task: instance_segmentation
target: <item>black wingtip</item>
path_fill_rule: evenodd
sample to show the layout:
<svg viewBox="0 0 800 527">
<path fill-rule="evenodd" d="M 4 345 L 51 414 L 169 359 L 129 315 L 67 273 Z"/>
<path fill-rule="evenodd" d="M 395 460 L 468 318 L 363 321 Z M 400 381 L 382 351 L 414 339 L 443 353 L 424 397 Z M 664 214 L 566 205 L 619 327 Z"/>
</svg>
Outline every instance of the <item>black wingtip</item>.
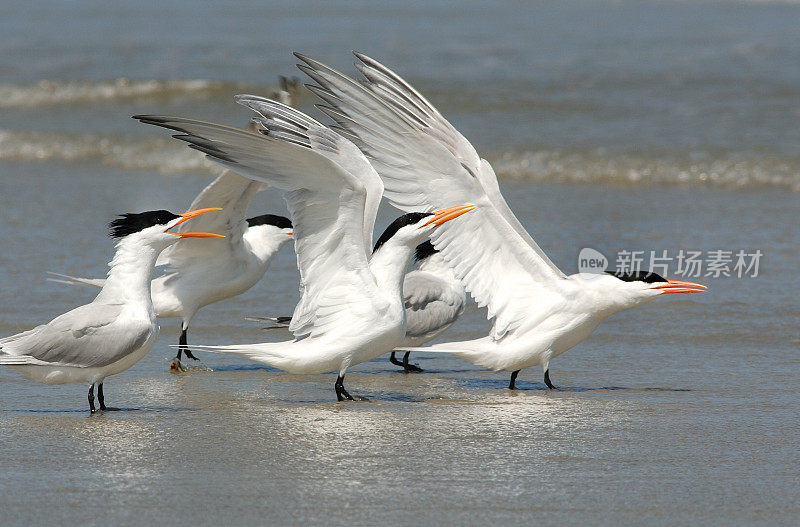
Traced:
<svg viewBox="0 0 800 527">
<path fill-rule="evenodd" d="M 133 115 L 132 118 L 139 121 L 143 123 L 152 124 L 158 123 L 157 122 L 154 118 L 157 116 L 145 115 Z"/>
<path fill-rule="evenodd" d="M 158 124 L 166 122 L 172 119 L 166 116 L 159 115 L 141 114 L 137 115 L 133 115 L 132 118 L 148 124 Z"/>
<path fill-rule="evenodd" d="M 140 123 L 162 127 L 171 130 L 186 133 L 185 129 L 173 124 L 169 124 L 174 118 L 164 116 L 150 115 L 136 115 L 132 117 L 142 122 Z"/>
<path fill-rule="evenodd" d="M 316 61 L 310 57 L 299 52 L 294 51 L 293 54 L 296 58 L 300 60 L 306 64 L 313 67 L 313 65 L 318 62 Z M 298 67 L 300 66 L 298 63 Z"/>
<path fill-rule="evenodd" d="M 317 71 L 312 67 L 306 64 L 297 64 L 298 69 L 299 69 L 304 73 L 310 77 L 315 78 L 316 75 L 318 75 Z"/>
<path fill-rule="evenodd" d="M 225 152 L 217 148 L 212 144 L 199 137 L 184 135 L 173 135 L 174 138 L 187 142 L 187 146 L 190 148 L 201 152 L 212 158 L 222 161 L 235 164 L 237 162 Z"/>
</svg>

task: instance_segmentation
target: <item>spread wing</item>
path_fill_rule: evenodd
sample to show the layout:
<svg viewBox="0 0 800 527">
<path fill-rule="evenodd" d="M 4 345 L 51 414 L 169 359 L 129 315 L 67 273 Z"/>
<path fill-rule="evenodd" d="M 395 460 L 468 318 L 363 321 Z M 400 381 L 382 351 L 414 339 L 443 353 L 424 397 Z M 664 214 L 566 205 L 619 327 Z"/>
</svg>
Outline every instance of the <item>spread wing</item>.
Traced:
<svg viewBox="0 0 800 527">
<path fill-rule="evenodd" d="M 406 319 L 406 332 L 407 340 L 423 339 L 428 340 L 454 323 L 463 312 L 465 303 L 463 289 L 459 295 L 444 278 L 422 271 L 411 271 L 405 276 L 403 288 Z M 416 342 L 411 345 L 418 345 L 424 342 Z"/>
<path fill-rule="evenodd" d="M 219 207 L 223 209 L 214 214 L 205 214 L 178 226 L 177 232 L 201 231 L 222 234 L 225 238 L 212 239 L 183 238 L 163 251 L 157 261 L 157 265 L 168 265 L 178 268 L 184 268 L 196 261 L 204 261 L 210 254 L 217 258 L 225 255 L 233 255 L 242 250 L 242 238 L 247 226 L 245 218 L 246 211 L 255 194 L 267 186 L 263 183 L 251 180 L 227 169 L 223 174 L 210 183 L 194 200 L 188 210 L 193 210 L 211 207 Z"/>
<path fill-rule="evenodd" d="M 383 180 L 387 199 L 399 209 L 432 211 L 459 203 L 475 203 L 476 210 L 462 221 L 445 224 L 431 235 L 434 245 L 453 267 L 458 277 L 479 304 L 488 306 L 489 317 L 495 318 L 492 336 L 498 339 L 521 325 L 530 309 L 530 298 L 548 292 L 558 292 L 557 282 L 566 277 L 536 244 L 511 211 L 500 193 L 496 177 L 488 162 L 480 158 L 470 143 L 421 95 L 401 78 L 377 62 L 357 53 L 361 63 L 356 65 L 364 77 L 362 84 L 308 57 L 297 55 L 304 63 L 298 66 L 318 84 L 309 88 L 327 103 L 318 107 L 337 122 L 339 132 L 355 143 L 367 156 Z"/>
<path fill-rule="evenodd" d="M 347 140 L 294 109 L 271 101 L 258 100 L 259 116 L 254 119 L 261 129 L 256 133 L 190 119 L 154 116 L 136 116 L 140 121 L 179 131 L 177 137 L 224 166 L 258 181 L 263 181 L 286 191 L 284 195 L 291 216 L 301 282 L 302 298 L 295 310 L 290 328 L 297 337 L 320 336 L 342 324 L 352 323 L 351 317 L 365 317 L 387 308 L 387 301 L 378 289 L 368 265 L 374 219 L 373 210 L 380 200 L 383 186 L 380 179 L 361 152 Z M 269 108 L 280 114 L 281 127 L 277 126 L 278 115 L 268 118 Z"/>
<path fill-rule="evenodd" d="M 20 363 L 20 359 L 25 359 L 25 364 L 55 364 L 79 367 L 102 367 L 117 361 L 140 348 L 151 334 L 152 328 L 149 324 L 115 323 L 122 310 L 122 304 L 110 304 L 90 303 L 63 314 L 48 323 L 19 334 L 0 339 L 0 363 Z"/>
</svg>

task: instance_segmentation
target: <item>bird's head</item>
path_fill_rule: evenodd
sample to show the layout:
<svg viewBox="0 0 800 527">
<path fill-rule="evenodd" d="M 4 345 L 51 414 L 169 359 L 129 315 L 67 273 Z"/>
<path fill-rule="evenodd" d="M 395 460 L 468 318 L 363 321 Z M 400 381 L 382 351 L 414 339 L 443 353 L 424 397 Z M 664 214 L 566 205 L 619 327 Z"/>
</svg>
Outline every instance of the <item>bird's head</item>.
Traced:
<svg viewBox="0 0 800 527">
<path fill-rule="evenodd" d="M 291 220 L 285 217 L 271 214 L 265 214 L 247 219 L 248 228 L 244 236 L 245 240 L 249 243 L 253 251 L 264 258 L 268 258 L 286 243 L 292 240 L 293 234 L 293 228 Z"/>
<path fill-rule="evenodd" d="M 386 228 L 374 246 L 373 253 L 377 252 L 383 245 L 403 245 L 413 249 L 429 236 L 436 228 L 474 209 L 474 205 L 462 205 L 440 210 L 432 213 L 426 212 L 415 212 L 407 213 L 399 217 Z"/>
<path fill-rule="evenodd" d="M 169 232 L 176 226 L 190 219 L 209 212 L 221 210 L 220 208 L 207 208 L 190 211 L 180 214 L 175 214 L 165 210 L 148 211 L 139 213 L 131 213 L 123 214 L 109 223 L 109 235 L 113 238 L 119 239 L 134 238 L 140 243 L 163 248 L 183 238 L 202 238 L 225 237 L 217 234 L 202 232 Z"/>
<path fill-rule="evenodd" d="M 585 278 L 586 285 L 601 293 L 602 303 L 607 304 L 612 311 L 618 311 L 640 305 L 662 295 L 669 294 L 680 294 L 703 293 L 707 290 L 706 286 L 692 282 L 666 279 L 656 273 L 639 271 L 631 272 L 607 271 L 604 275 L 590 274 L 578 275 Z"/>
</svg>

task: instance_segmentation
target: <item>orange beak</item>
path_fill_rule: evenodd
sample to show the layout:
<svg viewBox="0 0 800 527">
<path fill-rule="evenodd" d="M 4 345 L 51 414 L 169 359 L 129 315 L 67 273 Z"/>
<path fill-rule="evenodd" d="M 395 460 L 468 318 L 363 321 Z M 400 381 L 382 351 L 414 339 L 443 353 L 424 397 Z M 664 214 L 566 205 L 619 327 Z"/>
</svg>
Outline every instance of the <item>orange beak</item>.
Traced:
<svg viewBox="0 0 800 527">
<path fill-rule="evenodd" d="M 692 293 L 702 293 L 707 292 L 707 286 L 691 282 L 676 280 L 668 280 L 666 284 L 658 285 L 654 288 L 662 290 L 663 294 Z"/>
<path fill-rule="evenodd" d="M 179 215 L 183 218 L 170 228 L 173 228 L 190 219 L 209 212 L 223 210 L 220 208 L 214 207 L 212 208 L 198 209 L 181 214 Z M 202 238 L 225 237 L 224 235 L 201 232 L 187 232 L 175 233 L 167 231 L 167 234 L 177 235 L 181 238 Z"/>
<path fill-rule="evenodd" d="M 425 224 L 420 228 L 428 226 L 432 224 L 438 226 L 459 216 L 474 209 L 475 205 L 460 205 L 462 206 L 451 207 L 434 212 L 433 217 Z"/>
<path fill-rule="evenodd" d="M 293 237 L 293 231 L 291 232 L 286 233 L 287 236 Z"/>
</svg>

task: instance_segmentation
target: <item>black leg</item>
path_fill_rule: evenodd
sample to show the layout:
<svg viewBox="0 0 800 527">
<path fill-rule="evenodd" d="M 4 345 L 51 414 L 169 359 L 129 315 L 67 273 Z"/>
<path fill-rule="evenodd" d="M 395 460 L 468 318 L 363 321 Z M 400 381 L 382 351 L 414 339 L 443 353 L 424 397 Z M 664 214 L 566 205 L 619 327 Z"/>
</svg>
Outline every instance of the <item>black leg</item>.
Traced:
<svg viewBox="0 0 800 527">
<path fill-rule="evenodd" d="M 187 340 L 187 329 L 182 328 L 181 334 L 179 338 L 179 346 L 178 350 L 177 359 L 180 360 L 181 352 L 185 354 L 187 358 L 194 360 L 198 360 L 192 353 L 188 347 Z"/>
<path fill-rule="evenodd" d="M 391 363 L 401 367 L 403 367 L 403 363 L 397 359 L 395 355 L 396 351 L 392 351 L 390 355 L 390 359 L 389 359 Z"/>
<path fill-rule="evenodd" d="M 99 404 L 100 410 L 106 410 L 106 406 L 105 406 L 104 402 L 103 383 L 102 382 L 98 384 L 97 389 L 97 397 Z"/>
<path fill-rule="evenodd" d="M 349 400 L 368 401 L 368 399 L 364 397 L 350 395 L 346 390 L 343 385 L 344 375 L 339 375 L 335 384 L 335 388 L 337 396 L 337 401 Z"/>
<path fill-rule="evenodd" d="M 544 381 L 546 385 L 547 385 L 549 389 L 555 389 L 555 387 L 552 383 L 549 376 L 549 367 L 544 373 Z"/>
<path fill-rule="evenodd" d="M 415 365 L 409 363 L 409 359 L 410 351 L 407 351 L 404 356 L 402 362 L 404 369 L 405 373 L 418 372 L 422 372 L 423 369 Z"/>
<path fill-rule="evenodd" d="M 94 384 L 92 383 L 89 388 L 88 393 L 88 400 L 91 414 L 96 412 L 96 410 L 94 402 L 95 397 L 94 396 Z"/>
<path fill-rule="evenodd" d="M 344 377 L 343 375 L 339 375 L 335 383 L 335 389 L 338 401 L 342 401 L 346 399 L 349 400 L 354 400 L 352 396 L 346 391 L 343 385 L 343 381 Z"/>
<path fill-rule="evenodd" d="M 186 344 L 186 334 L 184 329 L 182 327 L 181 332 L 179 339 L 179 345 L 176 357 L 175 357 L 178 362 L 179 362 L 182 354 L 183 348 Z"/>
<path fill-rule="evenodd" d="M 512 372 L 508 389 L 510 390 L 514 390 L 516 389 L 515 384 L 516 379 L 518 374 L 519 374 L 520 370 L 517 370 Z"/>
</svg>

